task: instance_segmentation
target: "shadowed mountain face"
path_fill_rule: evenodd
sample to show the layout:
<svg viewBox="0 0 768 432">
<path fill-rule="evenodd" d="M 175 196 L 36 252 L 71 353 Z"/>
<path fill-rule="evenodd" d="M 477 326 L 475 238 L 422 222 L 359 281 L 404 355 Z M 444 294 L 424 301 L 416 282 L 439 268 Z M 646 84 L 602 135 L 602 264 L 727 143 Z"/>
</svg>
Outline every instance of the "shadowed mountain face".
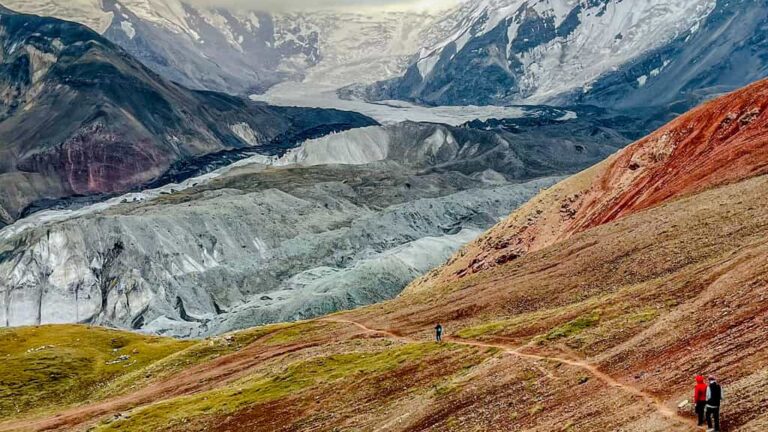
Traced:
<svg viewBox="0 0 768 432">
<path fill-rule="evenodd" d="M 161 78 L 113 44 L 81 25 L 49 18 L 18 14 L 3 8 L 0 12 L 0 96 L 0 223 L 10 223 L 18 217 L 24 208 L 41 199 L 121 192 L 158 178 L 176 161 L 233 148 L 261 147 L 264 153 L 276 153 L 300 140 L 333 131 L 374 124 L 372 120 L 361 115 L 330 110 L 276 108 L 216 93 L 191 91 Z"/>
</svg>

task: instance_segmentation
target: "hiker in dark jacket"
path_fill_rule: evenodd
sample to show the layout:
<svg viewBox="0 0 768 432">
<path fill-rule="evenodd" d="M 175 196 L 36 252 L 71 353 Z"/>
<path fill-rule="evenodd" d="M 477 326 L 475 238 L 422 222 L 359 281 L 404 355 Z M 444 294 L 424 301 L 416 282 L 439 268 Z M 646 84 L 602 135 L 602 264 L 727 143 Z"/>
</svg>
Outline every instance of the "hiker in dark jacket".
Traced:
<svg viewBox="0 0 768 432">
<path fill-rule="evenodd" d="M 706 395 L 706 418 L 708 427 L 710 431 L 716 432 L 720 432 L 720 407 L 723 396 L 721 386 L 719 385 L 715 376 L 709 376 L 709 384 Z"/>
<path fill-rule="evenodd" d="M 695 377 L 696 383 L 694 391 L 694 399 L 695 412 L 697 416 L 698 422 L 698 426 L 703 426 L 705 419 L 705 410 L 707 398 L 707 394 L 708 386 L 705 382 L 704 376 L 700 375 Z"/>
<path fill-rule="evenodd" d="M 437 342 L 441 342 L 442 338 L 443 329 L 442 325 L 438 323 L 435 328 L 435 334 L 436 340 Z"/>
</svg>

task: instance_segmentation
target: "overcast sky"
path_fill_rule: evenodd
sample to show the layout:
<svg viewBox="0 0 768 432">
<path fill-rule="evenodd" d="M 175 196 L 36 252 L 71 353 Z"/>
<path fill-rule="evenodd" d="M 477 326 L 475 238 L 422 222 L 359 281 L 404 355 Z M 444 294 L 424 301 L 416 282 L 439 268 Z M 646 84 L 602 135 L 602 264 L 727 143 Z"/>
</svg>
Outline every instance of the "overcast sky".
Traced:
<svg viewBox="0 0 768 432">
<path fill-rule="evenodd" d="M 244 7 L 249 9 L 266 10 L 297 10 L 339 8 L 347 10 L 364 9 L 368 10 L 380 8 L 391 9 L 415 9 L 420 10 L 446 8 L 455 4 L 460 0 L 191 0 L 192 3 L 208 6 L 213 6 Z"/>
</svg>

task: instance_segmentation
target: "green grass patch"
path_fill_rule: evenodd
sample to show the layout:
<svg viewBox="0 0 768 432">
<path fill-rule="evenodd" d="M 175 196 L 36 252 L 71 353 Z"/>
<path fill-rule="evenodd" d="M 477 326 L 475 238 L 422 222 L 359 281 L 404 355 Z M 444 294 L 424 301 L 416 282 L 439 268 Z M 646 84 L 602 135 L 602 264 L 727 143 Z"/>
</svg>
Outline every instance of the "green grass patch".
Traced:
<svg viewBox="0 0 768 432">
<path fill-rule="evenodd" d="M 509 321 L 496 321 L 462 329 L 456 333 L 457 336 L 466 339 L 471 339 L 486 335 L 496 334 L 507 328 L 510 323 Z"/>
<path fill-rule="evenodd" d="M 194 342 L 145 335 L 96 327 L 73 325 L 53 325 L 47 326 L 0 329 L 0 418 L 10 418 L 58 409 L 85 401 L 115 378 L 124 375 L 191 346 Z"/>
<path fill-rule="evenodd" d="M 564 338 L 580 334 L 582 331 L 595 326 L 600 322 L 600 310 L 595 310 L 589 314 L 581 316 L 565 324 L 553 329 L 545 335 L 547 340 L 554 340 Z"/>
<path fill-rule="evenodd" d="M 457 392 L 462 388 L 459 384 L 451 382 L 441 384 L 433 387 L 433 391 L 436 398 L 444 397 Z"/>
<path fill-rule="evenodd" d="M 528 410 L 530 411 L 528 411 L 530 415 L 536 415 L 544 411 L 544 409 L 543 405 L 539 404 L 537 404 Z"/>
<path fill-rule="evenodd" d="M 324 384 L 328 384 L 344 379 L 364 379 L 372 374 L 378 374 L 391 371 L 414 361 L 418 361 L 446 347 L 431 343 L 409 344 L 379 352 L 362 352 L 348 353 L 316 358 L 291 364 L 282 371 L 273 375 L 261 375 L 241 380 L 224 388 L 188 396 L 179 397 L 135 410 L 127 417 L 99 425 L 95 431 L 149 432 L 183 426 L 192 420 L 208 416 L 229 414 L 255 405 L 280 399 L 308 388 Z M 460 349 L 452 347 L 448 349 Z"/>
<path fill-rule="evenodd" d="M 327 326 L 332 324 L 322 322 L 312 321 L 301 323 L 284 325 L 275 331 L 273 333 L 269 338 L 265 339 L 264 343 L 268 345 L 279 345 L 288 344 L 308 339 L 316 335 L 319 330 L 327 330 Z"/>
<path fill-rule="evenodd" d="M 199 341 L 185 349 L 168 356 L 141 369 L 134 370 L 119 377 L 107 386 L 103 387 L 94 395 L 94 399 L 98 399 L 125 393 L 129 390 L 143 387 L 151 382 L 163 379 L 190 368 L 232 353 L 253 343 L 257 340 L 291 326 L 293 324 L 275 324 L 231 333 Z"/>
<path fill-rule="evenodd" d="M 610 301 L 616 294 L 611 294 L 591 297 L 583 301 L 549 309 L 542 309 L 509 317 L 505 319 L 493 321 L 489 320 L 476 326 L 469 327 L 459 330 L 456 334 L 460 337 L 468 339 L 479 338 L 486 336 L 503 335 L 523 331 L 537 327 L 548 321 L 555 323 L 563 321 L 557 317 L 566 316 L 572 316 L 577 313 L 582 314 L 588 311 L 595 311 L 600 305 Z M 598 313 L 604 313 L 604 311 L 598 311 Z M 592 314 L 586 314 L 587 318 Z M 540 330 L 544 331 L 544 327 Z"/>
<path fill-rule="evenodd" d="M 635 324 L 640 324 L 650 322 L 656 319 L 660 314 L 659 310 L 652 308 L 647 308 L 632 314 L 628 318 L 628 322 Z"/>
</svg>

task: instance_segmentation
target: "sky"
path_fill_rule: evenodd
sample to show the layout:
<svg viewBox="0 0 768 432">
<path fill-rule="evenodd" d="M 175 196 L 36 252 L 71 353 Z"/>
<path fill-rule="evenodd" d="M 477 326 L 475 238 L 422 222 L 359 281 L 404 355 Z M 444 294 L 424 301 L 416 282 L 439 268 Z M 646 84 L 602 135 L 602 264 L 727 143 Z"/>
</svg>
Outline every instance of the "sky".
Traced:
<svg viewBox="0 0 768 432">
<path fill-rule="evenodd" d="M 191 0 L 192 3 L 205 6 L 245 7 L 249 9 L 274 10 L 296 10 L 319 9 L 335 8 L 347 10 L 353 10 L 357 9 L 364 10 L 378 9 L 399 10 L 431 10 L 451 7 L 461 0 Z"/>
</svg>

